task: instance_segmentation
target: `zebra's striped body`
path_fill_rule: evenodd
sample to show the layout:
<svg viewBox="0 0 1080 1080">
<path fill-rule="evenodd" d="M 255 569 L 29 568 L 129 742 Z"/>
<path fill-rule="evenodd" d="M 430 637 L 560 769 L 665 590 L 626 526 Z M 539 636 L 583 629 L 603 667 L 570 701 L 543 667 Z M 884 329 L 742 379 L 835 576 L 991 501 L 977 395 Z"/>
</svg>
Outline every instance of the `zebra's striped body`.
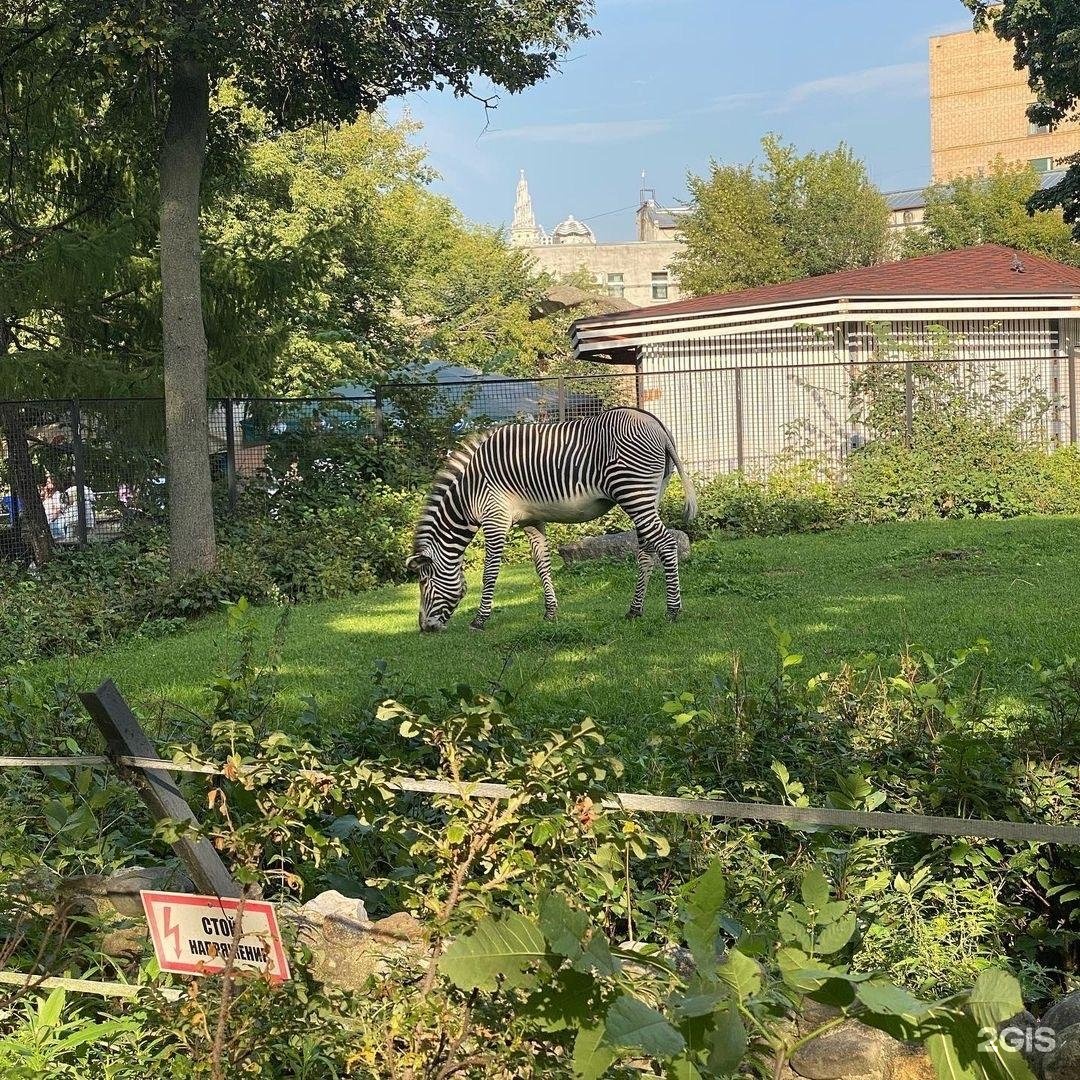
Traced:
<svg viewBox="0 0 1080 1080">
<path fill-rule="evenodd" d="M 616 408 L 590 418 L 558 423 L 505 425 L 455 451 L 435 483 L 417 526 L 410 564 L 419 571 L 421 587 L 420 629 L 442 630 L 464 595 L 463 553 L 480 528 L 485 532 L 485 559 L 481 602 L 472 626 L 480 630 L 490 616 L 495 585 L 509 529 L 517 524 L 526 532 L 545 594 L 545 618 L 554 618 L 557 607 L 544 528 L 547 522 L 583 522 L 597 518 L 619 504 L 633 521 L 639 541 L 639 574 L 628 618 L 640 616 L 654 556 L 665 570 L 668 616 L 676 618 L 681 608 L 676 542 L 659 518 L 658 504 L 673 467 L 680 473 L 686 495 L 687 520 L 697 512 L 694 491 L 666 427 L 653 415 L 640 409 Z"/>
</svg>

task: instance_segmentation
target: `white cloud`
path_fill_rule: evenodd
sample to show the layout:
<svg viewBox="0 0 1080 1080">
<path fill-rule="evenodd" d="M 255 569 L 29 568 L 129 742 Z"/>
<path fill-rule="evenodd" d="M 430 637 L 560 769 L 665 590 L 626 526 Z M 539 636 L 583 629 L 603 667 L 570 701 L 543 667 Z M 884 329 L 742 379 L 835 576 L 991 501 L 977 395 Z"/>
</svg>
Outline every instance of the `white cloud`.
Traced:
<svg viewBox="0 0 1080 1080">
<path fill-rule="evenodd" d="M 775 111 L 784 111 L 817 97 L 855 97 L 885 91 L 897 92 L 924 89 L 928 82 L 928 63 L 922 61 L 872 67 L 844 74 L 811 80 L 796 85 L 783 94 Z"/>
<path fill-rule="evenodd" d="M 768 95 L 762 92 L 737 92 L 723 95 L 707 103 L 695 111 L 702 114 L 734 111 L 765 99 Z"/>
<path fill-rule="evenodd" d="M 583 144 L 609 142 L 628 141 L 657 134 L 666 130 L 671 126 L 671 121 L 664 119 L 636 119 L 628 120 L 526 125 L 503 129 L 492 129 L 484 137 L 484 141 L 503 140 L 513 140 L 535 142 L 558 142 Z"/>
</svg>

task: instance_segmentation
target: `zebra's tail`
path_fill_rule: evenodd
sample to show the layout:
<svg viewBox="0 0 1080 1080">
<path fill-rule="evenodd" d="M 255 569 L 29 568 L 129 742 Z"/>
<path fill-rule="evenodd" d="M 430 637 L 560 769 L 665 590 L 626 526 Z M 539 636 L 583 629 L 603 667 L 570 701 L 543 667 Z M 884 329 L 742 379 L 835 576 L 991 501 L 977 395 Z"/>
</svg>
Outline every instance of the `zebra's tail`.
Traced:
<svg viewBox="0 0 1080 1080">
<path fill-rule="evenodd" d="M 693 521 L 697 515 L 698 507 L 696 491 L 691 476 L 684 466 L 678 454 L 672 436 L 664 427 L 667 438 L 667 452 L 677 471 L 684 491 L 685 507 L 684 512 L 685 520 L 688 524 Z"/>
</svg>

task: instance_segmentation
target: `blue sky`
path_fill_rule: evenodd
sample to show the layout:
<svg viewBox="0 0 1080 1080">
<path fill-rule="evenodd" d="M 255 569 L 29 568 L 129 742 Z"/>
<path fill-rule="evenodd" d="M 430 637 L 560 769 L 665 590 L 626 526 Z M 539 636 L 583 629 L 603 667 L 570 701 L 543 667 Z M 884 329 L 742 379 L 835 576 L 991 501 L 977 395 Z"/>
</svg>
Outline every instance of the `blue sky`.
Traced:
<svg viewBox="0 0 1080 1080">
<path fill-rule="evenodd" d="M 885 191 L 926 183 L 929 172 L 929 133 L 926 67 L 929 35 L 970 27 L 970 18 L 960 0 L 908 0 L 903 4 L 848 0 L 597 0 L 596 37 L 576 44 L 556 75 L 518 96 L 505 95 L 487 118 L 480 103 L 434 92 L 412 95 L 403 104 L 425 128 L 419 136 L 441 178 L 437 185 L 470 219 L 495 225 L 509 223 L 519 168 L 526 170 L 538 219 L 548 230 L 570 213 L 589 222 L 600 240 L 632 239 L 635 205 L 643 169 L 662 203 L 685 199 L 687 171 L 704 172 L 711 157 L 727 163 L 752 161 L 762 135 L 773 130 L 803 150 L 831 148 L 844 139 L 867 164 L 873 179 Z"/>
</svg>

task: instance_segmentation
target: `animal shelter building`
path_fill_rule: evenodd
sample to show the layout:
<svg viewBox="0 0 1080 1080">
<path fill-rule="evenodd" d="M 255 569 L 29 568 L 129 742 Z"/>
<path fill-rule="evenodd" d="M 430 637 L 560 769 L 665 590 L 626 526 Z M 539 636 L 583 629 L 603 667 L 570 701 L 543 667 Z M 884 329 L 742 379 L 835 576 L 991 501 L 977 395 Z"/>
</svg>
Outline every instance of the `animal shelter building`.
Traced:
<svg viewBox="0 0 1080 1080">
<path fill-rule="evenodd" d="M 1080 343 L 1080 270 L 1044 257 L 989 244 L 789 282 L 579 319 L 571 330 L 576 357 L 609 367 L 634 384 L 634 400 L 666 422 L 687 465 L 702 473 L 767 471 L 781 460 L 813 460 L 833 465 L 898 424 L 909 435 L 930 390 L 947 386 L 1002 423 L 1015 423 L 1021 436 L 1048 447 L 1077 441 L 1076 361 Z"/>
</svg>

